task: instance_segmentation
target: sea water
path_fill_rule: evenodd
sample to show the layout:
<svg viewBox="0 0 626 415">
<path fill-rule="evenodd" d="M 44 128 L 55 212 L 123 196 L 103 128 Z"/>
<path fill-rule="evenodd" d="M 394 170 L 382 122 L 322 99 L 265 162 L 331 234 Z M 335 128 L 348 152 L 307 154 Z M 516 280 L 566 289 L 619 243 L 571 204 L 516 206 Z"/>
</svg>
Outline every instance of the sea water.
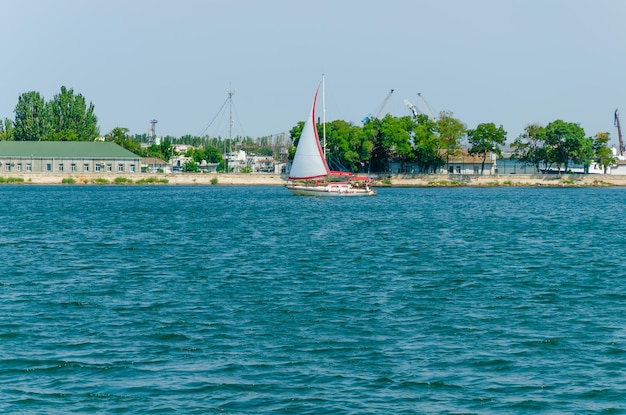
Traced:
<svg viewBox="0 0 626 415">
<path fill-rule="evenodd" d="M 282 187 L 70 186 L 4 185 L 0 191 L 0 413 L 38 414 L 103 413 L 257 414 L 262 413 L 324 414 L 504 413 L 626 413 L 626 233 L 625 218 L 626 188 L 381 188 L 375 198 L 317 198 L 293 196 Z"/>
</svg>

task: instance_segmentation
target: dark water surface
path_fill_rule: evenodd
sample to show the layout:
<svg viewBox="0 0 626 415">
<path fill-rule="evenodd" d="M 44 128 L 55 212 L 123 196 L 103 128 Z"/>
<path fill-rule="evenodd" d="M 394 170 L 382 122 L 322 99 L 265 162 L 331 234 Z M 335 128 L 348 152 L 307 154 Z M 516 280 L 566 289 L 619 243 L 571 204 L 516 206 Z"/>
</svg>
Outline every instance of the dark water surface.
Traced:
<svg viewBox="0 0 626 415">
<path fill-rule="evenodd" d="M 626 235 L 625 216 L 626 188 L 447 188 L 381 189 L 374 198 L 310 198 L 293 196 L 281 187 L 19 186 L 0 186 L 0 413 L 40 414 L 103 413 L 257 414 L 262 413 L 324 414 L 495 413 L 626 413 Z"/>
</svg>

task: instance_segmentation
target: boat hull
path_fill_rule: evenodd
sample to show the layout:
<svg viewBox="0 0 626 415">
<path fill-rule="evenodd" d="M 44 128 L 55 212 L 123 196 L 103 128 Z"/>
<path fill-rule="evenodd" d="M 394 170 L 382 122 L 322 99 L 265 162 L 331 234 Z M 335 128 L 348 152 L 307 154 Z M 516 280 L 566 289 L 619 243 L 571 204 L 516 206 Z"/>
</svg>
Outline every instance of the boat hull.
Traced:
<svg viewBox="0 0 626 415">
<path fill-rule="evenodd" d="M 373 196 L 376 195 L 376 191 L 368 187 L 355 187 L 349 184 L 341 185 L 326 185 L 310 186 L 294 184 L 287 184 L 286 188 L 290 190 L 294 195 L 310 196 L 333 197 L 369 196 Z"/>
</svg>

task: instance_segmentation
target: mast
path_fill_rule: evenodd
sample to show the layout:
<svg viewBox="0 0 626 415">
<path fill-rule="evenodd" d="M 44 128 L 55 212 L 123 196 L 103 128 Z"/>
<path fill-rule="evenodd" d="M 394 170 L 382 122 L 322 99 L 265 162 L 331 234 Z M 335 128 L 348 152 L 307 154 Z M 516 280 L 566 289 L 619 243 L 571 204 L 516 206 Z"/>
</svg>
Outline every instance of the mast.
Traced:
<svg viewBox="0 0 626 415">
<path fill-rule="evenodd" d="M 325 160 L 326 158 L 326 126 L 325 115 L 326 111 L 325 102 L 325 76 L 326 75 L 322 74 L 322 111 L 323 133 L 323 155 Z"/>
<path fill-rule="evenodd" d="M 234 95 L 234 91 L 233 91 L 231 86 L 229 83 L 228 101 L 229 99 L 229 152 L 231 151 L 230 147 L 232 143 L 232 129 L 233 125 L 232 108 L 232 96 Z"/>
</svg>

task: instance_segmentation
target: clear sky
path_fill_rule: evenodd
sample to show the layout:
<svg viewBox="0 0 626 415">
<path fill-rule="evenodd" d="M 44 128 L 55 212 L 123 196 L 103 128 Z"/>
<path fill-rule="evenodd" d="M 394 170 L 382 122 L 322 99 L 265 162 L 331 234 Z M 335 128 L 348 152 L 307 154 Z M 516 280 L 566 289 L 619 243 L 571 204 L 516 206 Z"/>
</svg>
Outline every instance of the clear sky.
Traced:
<svg viewBox="0 0 626 415">
<path fill-rule="evenodd" d="M 546 124 L 557 119 L 581 124 L 589 137 L 600 131 L 610 131 L 613 143 L 618 142 L 613 120 L 614 109 L 621 108 L 626 126 L 626 1 L 618 0 L 320 0 L 316 1 L 286 0 L 23 0 L 2 2 L 0 83 L 0 118 L 12 118 L 19 94 L 37 90 L 48 101 L 65 85 L 94 104 L 102 135 L 118 126 L 128 128 L 132 134 L 147 133 L 150 120 L 157 118 L 156 135 L 208 134 L 229 137 L 228 112 L 218 112 L 233 89 L 233 135 L 260 136 L 286 132 L 306 117 L 322 73 L 326 75 L 326 120 L 342 119 L 360 125 L 365 115 L 377 113 L 391 88 L 395 90 L 385 110 L 395 116 L 409 115 L 404 98 L 423 109 L 416 93 L 420 92 L 434 112 L 450 111 L 470 128 L 489 121 L 503 126 L 512 142 L 529 123 Z"/>
</svg>

